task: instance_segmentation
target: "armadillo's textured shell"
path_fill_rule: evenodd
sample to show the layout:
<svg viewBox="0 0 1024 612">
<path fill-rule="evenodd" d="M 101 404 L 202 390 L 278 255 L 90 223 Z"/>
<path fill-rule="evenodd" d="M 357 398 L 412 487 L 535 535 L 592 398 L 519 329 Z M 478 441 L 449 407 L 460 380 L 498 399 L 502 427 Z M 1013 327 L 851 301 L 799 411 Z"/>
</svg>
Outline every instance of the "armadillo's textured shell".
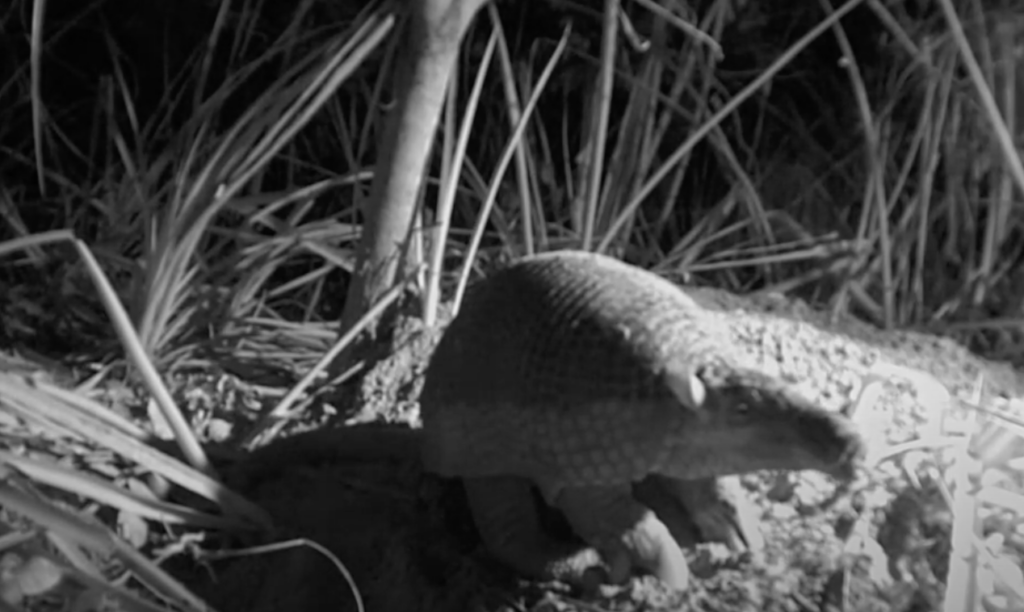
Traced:
<svg viewBox="0 0 1024 612">
<path fill-rule="evenodd" d="M 722 342 L 712 319 L 676 286 L 654 274 L 607 257 L 566 250 L 523 259 L 474 286 L 433 354 L 420 400 L 424 425 L 424 462 L 427 469 L 448 476 L 478 476 L 512 474 L 578 484 L 623 482 L 641 477 L 665 456 L 665 441 L 694 417 L 665 386 L 662 373 L 669 363 L 699 358 L 711 344 Z"/>
</svg>

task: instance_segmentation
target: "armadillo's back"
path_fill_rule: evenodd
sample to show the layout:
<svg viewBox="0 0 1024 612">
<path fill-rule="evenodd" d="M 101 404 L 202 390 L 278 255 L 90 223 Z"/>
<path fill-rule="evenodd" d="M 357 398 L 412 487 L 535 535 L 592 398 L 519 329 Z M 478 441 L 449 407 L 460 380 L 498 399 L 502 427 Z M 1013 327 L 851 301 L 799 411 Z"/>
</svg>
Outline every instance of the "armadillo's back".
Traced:
<svg viewBox="0 0 1024 612">
<path fill-rule="evenodd" d="M 426 468 L 450 476 L 479 476 L 510 473 L 573 482 L 614 482 L 643 477 L 664 455 L 662 440 L 693 417 L 664 384 L 663 371 L 682 360 L 697 363 L 722 339 L 712 320 L 675 285 L 655 275 L 604 256 L 566 251 L 525 258 L 474 286 L 436 349 L 426 375 L 421 404 L 425 432 L 424 461 Z"/>
</svg>

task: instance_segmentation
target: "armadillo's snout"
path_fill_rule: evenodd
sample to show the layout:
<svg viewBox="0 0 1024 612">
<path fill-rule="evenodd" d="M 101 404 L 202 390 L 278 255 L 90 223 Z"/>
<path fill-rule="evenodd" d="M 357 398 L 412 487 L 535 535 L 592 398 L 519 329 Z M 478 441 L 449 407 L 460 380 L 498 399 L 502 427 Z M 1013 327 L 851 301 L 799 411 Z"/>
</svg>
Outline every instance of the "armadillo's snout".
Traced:
<svg viewBox="0 0 1024 612">
<path fill-rule="evenodd" d="M 725 424 L 736 434 L 733 438 L 734 449 L 753 469 L 818 470 L 843 479 L 852 479 L 865 454 L 864 440 L 854 423 L 843 415 L 826 410 L 781 381 L 747 374 L 728 385 L 718 389 L 717 409 L 724 410 Z"/>
<path fill-rule="evenodd" d="M 817 410 L 811 413 L 803 415 L 796 420 L 799 436 L 805 448 L 821 462 L 819 469 L 837 478 L 848 480 L 853 478 L 865 455 L 866 450 L 864 440 L 855 424 L 843 415 L 827 412 L 823 410 Z"/>
<path fill-rule="evenodd" d="M 840 413 L 827 410 L 790 385 L 777 383 L 760 388 L 757 394 L 764 403 L 763 417 L 775 421 L 771 427 L 779 437 L 789 439 L 794 455 L 790 460 L 806 464 L 794 469 L 816 469 L 842 479 L 852 479 L 865 454 L 865 443 L 856 425 L 848 418 Z M 804 459 L 797 459 L 802 454 Z"/>
<path fill-rule="evenodd" d="M 821 411 L 813 414 L 776 416 L 771 422 L 762 422 L 740 429 L 745 434 L 738 437 L 745 440 L 742 451 L 754 469 L 795 470 L 817 470 L 844 480 L 853 479 L 864 454 L 864 442 L 853 424 L 840 416 Z"/>
</svg>

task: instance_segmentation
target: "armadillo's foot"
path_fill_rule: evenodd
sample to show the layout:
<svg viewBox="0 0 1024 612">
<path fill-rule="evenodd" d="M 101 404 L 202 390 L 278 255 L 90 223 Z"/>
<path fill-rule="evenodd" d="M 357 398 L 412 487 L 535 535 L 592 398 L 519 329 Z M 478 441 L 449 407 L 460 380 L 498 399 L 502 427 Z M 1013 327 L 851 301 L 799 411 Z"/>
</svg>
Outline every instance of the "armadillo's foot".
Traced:
<svg viewBox="0 0 1024 612">
<path fill-rule="evenodd" d="M 655 575 L 670 587 L 681 590 L 688 586 L 689 570 L 681 550 L 666 525 L 648 508 L 634 500 L 630 484 L 609 486 L 569 487 L 561 490 L 555 503 L 565 514 L 574 531 L 601 552 L 610 569 L 611 582 L 620 583 L 627 579 L 631 569 L 639 569 Z"/>
<path fill-rule="evenodd" d="M 478 531 L 488 552 L 496 559 L 524 576 L 542 580 L 559 580 L 589 590 L 604 581 L 606 572 L 599 553 L 589 546 L 558 541 L 548 536 L 542 526 L 529 479 L 502 475 L 501 477 L 463 478 L 469 504 Z"/>
<path fill-rule="evenodd" d="M 699 541 L 722 542 L 735 552 L 746 551 L 756 556 L 763 552 L 764 538 L 757 516 L 757 511 L 745 494 L 738 477 L 734 476 L 688 480 L 682 480 L 658 474 L 652 474 L 633 486 L 633 493 L 637 500 L 651 508 L 666 525 L 679 544 L 684 547 L 692 546 Z"/>
</svg>

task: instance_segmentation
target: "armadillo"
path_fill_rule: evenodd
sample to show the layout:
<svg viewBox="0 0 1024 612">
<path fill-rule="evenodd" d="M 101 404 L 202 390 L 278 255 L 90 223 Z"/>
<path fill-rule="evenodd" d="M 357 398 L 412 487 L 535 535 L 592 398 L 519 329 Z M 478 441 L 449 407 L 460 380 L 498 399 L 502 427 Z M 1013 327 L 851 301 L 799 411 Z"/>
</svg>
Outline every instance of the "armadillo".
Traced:
<svg viewBox="0 0 1024 612">
<path fill-rule="evenodd" d="M 423 428 L 421 454 L 425 470 L 464 481 L 473 516 L 486 547 L 494 557 L 522 573 L 538 578 L 585 582 L 594 568 L 603 568 L 606 579 L 620 583 L 634 570 L 650 572 L 677 589 L 687 586 L 688 570 L 681 549 L 663 522 L 634 496 L 631 486 L 653 475 L 685 489 L 687 482 L 759 470 L 819 470 L 848 480 L 864 451 L 862 439 L 848 418 L 822 409 L 794 390 L 794 385 L 761 372 L 731 352 L 726 319 L 700 307 L 680 287 L 657 275 L 606 256 L 576 251 L 559 251 L 523 258 L 473 286 L 431 357 L 420 399 Z M 573 529 L 589 546 L 575 549 L 548 539 L 539 528 L 530 488 L 535 485 L 546 503 L 562 511 Z"/>
</svg>

